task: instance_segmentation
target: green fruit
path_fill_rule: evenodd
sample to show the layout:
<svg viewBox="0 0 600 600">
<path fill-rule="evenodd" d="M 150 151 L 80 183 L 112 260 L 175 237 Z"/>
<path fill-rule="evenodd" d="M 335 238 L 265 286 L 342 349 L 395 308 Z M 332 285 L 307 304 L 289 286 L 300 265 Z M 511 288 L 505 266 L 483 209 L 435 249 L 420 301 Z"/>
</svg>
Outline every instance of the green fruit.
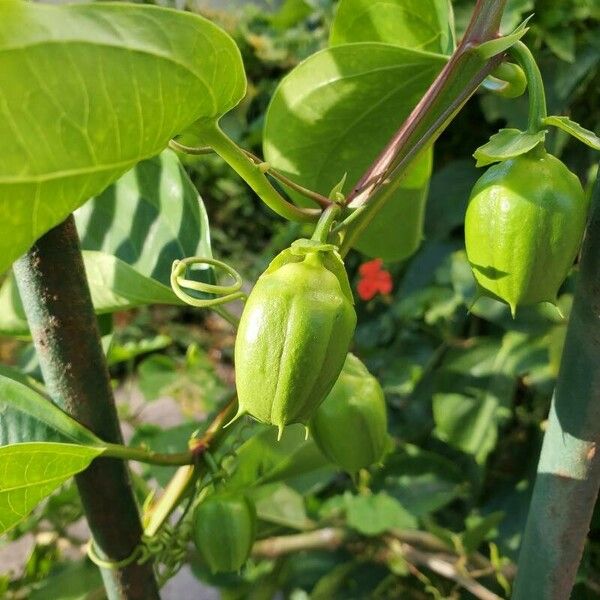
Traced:
<svg viewBox="0 0 600 600">
<path fill-rule="evenodd" d="M 333 386 L 342 368 L 356 324 L 356 318 L 351 290 L 343 263 L 334 246 L 306 240 L 298 240 L 276 257 L 258 280 L 247 301 L 239 325 L 235 347 L 236 382 L 239 405 L 238 414 L 248 413 L 259 421 L 277 426 L 280 433 L 285 425 L 292 423 L 306 423 Z"/>
<path fill-rule="evenodd" d="M 256 511 L 253 503 L 243 496 L 236 496 L 228 494 L 216 494 L 209 497 L 196 507 L 193 517 L 193 538 L 196 546 L 201 555 L 208 565 L 212 573 L 230 572 L 239 570 L 249 557 L 255 539 L 256 523 Z"/>
<path fill-rule="evenodd" d="M 518 306 L 529 305 L 545 301 L 555 303 L 559 288 L 567 276 L 580 247 L 585 228 L 588 204 L 579 179 L 558 159 L 542 150 L 535 150 L 491 167 L 475 184 L 468 205 L 465 223 L 466 252 L 476 280 L 481 291 L 506 302 L 514 315 Z"/>
<path fill-rule="evenodd" d="M 323 403 L 319 406 L 310 422 L 310 431 L 316 443 L 326 457 L 350 473 L 354 473 L 381 460 L 388 440 L 386 406 L 383 390 L 376 378 L 372 376 L 360 360 L 349 352 L 341 373 L 333 388 Z"/>
</svg>

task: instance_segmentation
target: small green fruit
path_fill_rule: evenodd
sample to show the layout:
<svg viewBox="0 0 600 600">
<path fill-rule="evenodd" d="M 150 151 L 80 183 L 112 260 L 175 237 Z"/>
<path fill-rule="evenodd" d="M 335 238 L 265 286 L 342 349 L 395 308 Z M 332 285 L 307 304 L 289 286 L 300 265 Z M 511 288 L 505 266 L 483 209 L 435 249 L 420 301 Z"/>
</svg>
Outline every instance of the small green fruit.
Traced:
<svg viewBox="0 0 600 600">
<path fill-rule="evenodd" d="M 586 223 L 588 203 L 578 178 L 558 159 L 542 150 L 535 149 L 528 153 L 493 166 L 480 178 L 474 187 L 468 205 L 465 223 L 465 238 L 467 255 L 477 282 L 482 291 L 507 303 L 514 315 L 518 306 L 547 302 L 555 303 L 559 288 L 569 273 L 582 241 Z"/>
<path fill-rule="evenodd" d="M 228 494 L 216 494 L 209 497 L 196 507 L 193 517 L 193 538 L 196 546 L 201 555 L 208 565 L 212 573 L 230 572 L 239 570 L 249 557 L 255 539 L 256 523 L 256 513 L 254 505 L 250 500 L 243 496 L 236 496 Z"/>
<path fill-rule="evenodd" d="M 356 318 L 351 290 L 343 263 L 334 246 L 306 240 L 298 240 L 274 259 L 258 280 L 247 301 L 239 325 L 235 347 L 236 381 L 239 405 L 238 414 L 248 413 L 259 421 L 277 426 L 281 432 L 284 426 L 291 423 L 307 423 L 314 411 L 332 388 L 342 368 L 356 324 Z"/>
<path fill-rule="evenodd" d="M 316 443 L 326 457 L 351 474 L 380 461 L 388 441 L 386 406 L 383 390 L 378 382 L 357 357 L 349 353 L 347 357 L 342 371 L 332 390 L 323 403 L 319 406 L 310 422 L 310 431 Z"/>
</svg>

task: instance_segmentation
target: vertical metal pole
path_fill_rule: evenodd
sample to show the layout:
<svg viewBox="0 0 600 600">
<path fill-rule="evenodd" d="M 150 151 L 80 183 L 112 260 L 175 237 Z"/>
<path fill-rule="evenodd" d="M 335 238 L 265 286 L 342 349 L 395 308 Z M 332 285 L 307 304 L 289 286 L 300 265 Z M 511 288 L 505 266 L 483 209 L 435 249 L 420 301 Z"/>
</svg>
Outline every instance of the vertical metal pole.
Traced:
<svg viewBox="0 0 600 600">
<path fill-rule="evenodd" d="M 28 253 L 16 261 L 13 268 L 48 392 L 55 403 L 107 442 L 122 443 L 122 439 L 108 372 L 85 274 L 79 241 L 74 221 L 72 216 L 38 240 Z M 119 561 L 129 556 L 139 542 L 142 531 L 139 514 L 126 466 L 122 461 L 113 459 L 98 459 L 83 473 L 77 476 L 76 480 L 86 516 L 98 550 L 110 560 Z M 109 600 L 149 600 L 160 599 L 152 564 L 139 565 L 135 563 L 120 569 L 101 569 Z"/>
<path fill-rule="evenodd" d="M 581 558 L 600 484 L 600 178 L 596 183 L 592 206 L 592 213 L 586 236 L 572 311 L 559 374 L 539 462 L 537 476 L 520 554 L 513 600 L 568 600 Z"/>
</svg>

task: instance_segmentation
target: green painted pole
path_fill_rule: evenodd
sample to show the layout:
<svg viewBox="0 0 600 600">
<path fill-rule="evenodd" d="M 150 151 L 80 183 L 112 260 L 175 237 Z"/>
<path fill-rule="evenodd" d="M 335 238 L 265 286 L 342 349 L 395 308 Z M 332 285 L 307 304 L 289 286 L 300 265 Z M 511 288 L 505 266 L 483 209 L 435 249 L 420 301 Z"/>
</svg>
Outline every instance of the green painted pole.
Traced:
<svg viewBox="0 0 600 600">
<path fill-rule="evenodd" d="M 49 395 L 55 403 L 107 442 L 123 443 L 108 372 L 87 282 L 75 223 L 72 216 L 40 238 L 27 254 L 14 263 L 13 268 Z M 98 550 L 109 560 L 118 561 L 130 556 L 140 539 L 142 532 L 139 514 L 125 462 L 115 459 L 97 459 L 85 472 L 77 476 L 76 480 L 86 516 Z M 108 600 L 153 600 L 160 598 L 151 562 L 141 566 L 134 563 L 121 569 L 101 569 Z"/>
<path fill-rule="evenodd" d="M 561 365 L 538 466 L 538 471 L 521 548 L 513 600 L 568 600 L 571 594 L 600 486 L 600 198 L 600 177 L 596 184 L 592 202 L 592 213 L 583 247 L 580 269 Z"/>
</svg>

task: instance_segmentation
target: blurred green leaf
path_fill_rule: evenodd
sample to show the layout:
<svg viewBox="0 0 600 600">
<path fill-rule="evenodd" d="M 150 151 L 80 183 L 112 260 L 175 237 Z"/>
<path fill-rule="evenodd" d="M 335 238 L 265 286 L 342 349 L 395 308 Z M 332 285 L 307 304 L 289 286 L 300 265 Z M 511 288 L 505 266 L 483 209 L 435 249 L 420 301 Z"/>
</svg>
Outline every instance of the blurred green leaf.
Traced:
<svg viewBox="0 0 600 600">
<path fill-rule="evenodd" d="M 285 527 L 304 531 L 314 525 L 307 516 L 303 497 L 296 491 L 282 483 L 274 483 L 251 489 L 250 496 L 255 503 L 258 518 L 264 521 Z"/>
<path fill-rule="evenodd" d="M 319 451 L 311 439 L 306 439 L 305 427 L 297 424 L 286 428 L 281 440 L 277 442 L 277 431 L 273 428 L 264 429 L 244 443 L 237 452 L 237 458 L 232 475 L 228 481 L 228 485 L 237 488 L 256 486 L 279 481 L 284 481 L 319 469 L 328 466 L 328 462 Z"/>
<path fill-rule="evenodd" d="M 464 495 L 464 477 L 459 467 L 449 459 L 441 455 L 426 451 L 412 445 L 407 445 L 387 457 L 383 469 L 375 473 L 374 477 L 373 486 L 385 491 L 397 499 L 408 512 L 417 517 L 434 512 L 456 499 Z"/>
<path fill-rule="evenodd" d="M 483 518 L 478 518 L 472 522 L 468 522 L 467 530 L 463 533 L 461 537 L 464 550 L 469 554 L 475 552 L 484 541 L 489 538 L 492 533 L 502 521 L 505 516 L 503 512 L 495 512 Z"/>
<path fill-rule="evenodd" d="M 355 496 L 348 493 L 344 495 L 344 501 L 346 513 L 346 519 L 348 526 L 367 536 L 375 536 L 393 528 L 408 529 L 416 528 L 417 524 L 415 517 L 408 512 L 397 500 L 382 492 L 376 494 Z"/>
<path fill-rule="evenodd" d="M 90 561 L 84 560 L 67 566 L 52 573 L 43 581 L 36 585 L 29 596 L 29 600 L 78 600 L 90 600 L 90 595 L 95 591 L 102 590 L 102 580 L 99 569 Z"/>
</svg>

